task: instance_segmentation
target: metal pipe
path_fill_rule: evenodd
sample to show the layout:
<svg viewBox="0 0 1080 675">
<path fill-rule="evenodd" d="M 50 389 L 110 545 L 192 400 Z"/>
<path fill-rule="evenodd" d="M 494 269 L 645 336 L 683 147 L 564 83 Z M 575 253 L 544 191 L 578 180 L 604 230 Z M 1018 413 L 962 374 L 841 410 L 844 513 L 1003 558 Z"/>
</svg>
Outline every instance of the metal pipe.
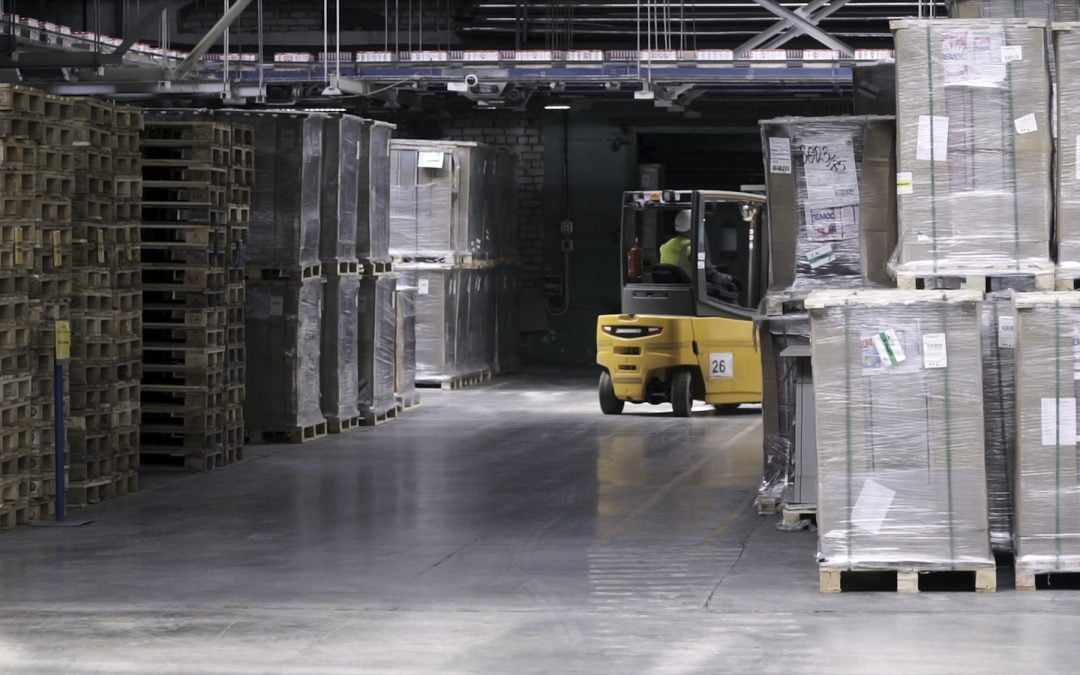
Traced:
<svg viewBox="0 0 1080 675">
<path fill-rule="evenodd" d="M 223 34 L 227 28 L 250 4 L 252 0 L 235 0 L 232 6 L 199 41 L 192 49 L 187 57 L 173 72 L 173 78 L 183 77 L 203 57 L 208 50 Z"/>
<path fill-rule="evenodd" d="M 258 66 L 258 82 L 260 94 L 258 98 L 259 102 L 265 102 L 264 45 L 263 33 L 264 29 L 263 0 L 257 0 L 257 42 L 259 55 Z"/>
<path fill-rule="evenodd" d="M 336 27 L 336 43 L 335 66 L 335 87 L 341 78 L 341 37 L 340 14 L 340 4 L 341 0 L 336 0 L 336 13 L 335 17 Z"/>
</svg>

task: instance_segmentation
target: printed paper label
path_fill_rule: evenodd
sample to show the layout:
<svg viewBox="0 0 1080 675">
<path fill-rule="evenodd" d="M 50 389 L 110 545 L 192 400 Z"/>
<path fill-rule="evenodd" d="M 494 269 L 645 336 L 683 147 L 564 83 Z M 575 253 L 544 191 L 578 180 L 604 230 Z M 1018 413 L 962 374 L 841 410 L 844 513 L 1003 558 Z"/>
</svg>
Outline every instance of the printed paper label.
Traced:
<svg viewBox="0 0 1080 675">
<path fill-rule="evenodd" d="M 1012 316 L 998 316 L 998 348 L 1014 349 L 1016 345 L 1016 335 L 1015 318 Z"/>
<path fill-rule="evenodd" d="M 852 206 L 839 206 L 841 207 L 809 208 L 805 209 L 805 214 L 807 237 L 810 241 L 830 241 L 841 240 L 858 236 L 858 207 Z"/>
<path fill-rule="evenodd" d="M 802 145 L 802 164 L 807 195 L 807 204 L 813 208 L 857 205 L 859 201 L 858 175 L 853 146 L 851 138 L 838 136 L 819 136 L 806 138 Z"/>
<path fill-rule="evenodd" d="M 425 295 L 429 294 L 429 287 L 430 283 L 429 279 L 420 279 L 418 282 L 418 295 Z"/>
<path fill-rule="evenodd" d="M 912 172 L 898 172 L 896 176 L 897 186 L 897 195 L 908 195 L 914 193 L 913 184 L 913 177 Z"/>
<path fill-rule="evenodd" d="M 1073 446 L 1077 443 L 1076 424 L 1076 398 L 1041 398 L 1041 418 L 1042 446 Z"/>
<path fill-rule="evenodd" d="M 734 377 L 734 364 L 733 353 L 710 353 L 709 360 L 709 375 L 710 379 L 729 379 Z"/>
<path fill-rule="evenodd" d="M 946 368 L 948 364 L 947 361 L 947 353 L 946 334 L 940 333 L 935 334 L 924 334 L 923 339 L 923 356 L 924 368 L 929 369 Z"/>
<path fill-rule="evenodd" d="M 896 492 L 871 479 L 867 479 L 864 483 L 851 513 L 852 524 L 856 527 L 871 534 L 878 534 L 881 529 L 895 496 Z"/>
<path fill-rule="evenodd" d="M 916 159 L 924 161 L 946 161 L 947 157 L 949 122 L 949 118 L 944 116 L 932 116 L 921 115 L 919 118 Z"/>
<path fill-rule="evenodd" d="M 1037 119 L 1034 113 L 1029 113 L 1013 121 L 1018 134 L 1025 134 L 1034 132 L 1038 130 Z"/>
<path fill-rule="evenodd" d="M 807 261 L 811 269 L 816 269 L 835 260 L 835 253 L 831 244 L 826 244 L 817 248 L 813 249 L 807 253 Z"/>
<path fill-rule="evenodd" d="M 769 137 L 769 143 L 770 165 L 770 173 L 781 174 L 790 174 L 792 170 L 792 160 L 791 155 L 790 140 L 785 137 Z"/>
<path fill-rule="evenodd" d="M 893 329 L 887 329 L 874 335 L 872 338 L 873 345 L 882 363 L 887 366 L 895 366 L 905 361 L 906 357 L 902 343 Z"/>
<path fill-rule="evenodd" d="M 270 297 L 270 316 L 282 316 L 284 312 L 284 299 L 280 297 Z"/>
<path fill-rule="evenodd" d="M 1005 64 L 1016 61 L 1021 61 L 1023 58 L 1023 51 L 1021 45 L 1006 45 L 1001 48 L 1001 63 Z"/>
<path fill-rule="evenodd" d="M 945 86 L 1000 87 L 1007 76 L 1007 69 L 1003 61 L 1004 43 L 1004 32 L 1001 28 L 991 29 L 967 29 L 962 28 L 941 31 L 941 58 L 944 69 Z"/>
<path fill-rule="evenodd" d="M 420 151 L 418 159 L 418 167 L 424 169 L 443 169 L 445 154 L 441 152 Z"/>
</svg>

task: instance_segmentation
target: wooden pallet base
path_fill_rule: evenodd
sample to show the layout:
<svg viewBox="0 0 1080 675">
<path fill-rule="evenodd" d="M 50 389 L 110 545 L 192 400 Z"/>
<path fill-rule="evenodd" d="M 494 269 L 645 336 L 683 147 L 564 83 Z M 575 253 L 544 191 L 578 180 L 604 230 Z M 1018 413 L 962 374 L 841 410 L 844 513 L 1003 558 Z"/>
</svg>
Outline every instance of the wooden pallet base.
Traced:
<svg viewBox="0 0 1080 675">
<path fill-rule="evenodd" d="M 393 420 L 397 417 L 398 411 L 396 406 L 386 411 L 376 412 L 365 412 L 362 416 L 362 422 L 363 426 L 377 426 Z"/>
<path fill-rule="evenodd" d="M 397 409 L 399 413 L 420 407 L 421 400 L 418 394 L 407 396 L 396 396 Z"/>
<path fill-rule="evenodd" d="M 346 432 L 355 429 L 362 425 L 362 416 L 355 416 L 348 418 L 327 417 L 327 428 L 329 432 L 334 434 Z"/>
<path fill-rule="evenodd" d="M 759 495 L 755 501 L 755 505 L 758 515 L 766 516 L 769 515 L 774 515 L 778 513 L 780 505 L 778 501 L 770 497 Z"/>
<path fill-rule="evenodd" d="M 993 281 L 998 281 L 1004 284 L 1000 290 L 1011 288 L 1022 290 L 1053 291 L 1057 283 L 1056 275 L 1052 270 L 1029 273 L 1011 273 L 1007 272 L 982 274 L 924 274 L 897 272 L 897 288 L 904 290 L 934 290 L 946 288 L 956 288 L 983 291 L 998 290 L 991 287 Z"/>
<path fill-rule="evenodd" d="M 300 444 L 314 441 L 324 437 L 328 434 L 328 422 L 322 422 L 314 425 L 277 430 L 248 430 L 248 442 L 253 444 L 282 443 Z"/>
<path fill-rule="evenodd" d="M 799 528 L 804 521 L 810 521 L 816 523 L 817 517 L 817 511 L 816 506 L 810 505 L 789 505 L 785 504 L 782 509 L 782 522 L 785 529 L 794 529 Z"/>
<path fill-rule="evenodd" d="M 492 372 L 488 370 L 464 376 L 456 376 L 448 379 L 430 380 L 426 380 L 418 379 L 415 386 L 429 388 L 439 388 L 445 391 L 450 391 L 457 390 L 476 385 L 489 381 L 492 377 Z"/>
<path fill-rule="evenodd" d="M 1080 590 L 1080 570 L 1043 573 L 1036 573 L 1018 568 L 1015 572 L 1015 588 L 1019 591 L 1052 590 Z"/>
<path fill-rule="evenodd" d="M 927 569 L 913 568 L 883 569 L 841 569 L 819 568 L 819 585 L 821 593 L 837 593 L 855 590 L 895 591 L 901 593 L 916 593 L 930 589 L 931 581 L 935 590 L 940 586 L 940 590 L 965 590 L 979 592 L 994 592 L 997 587 L 997 566 L 987 566 L 974 568 L 947 570 L 936 568 Z"/>
</svg>

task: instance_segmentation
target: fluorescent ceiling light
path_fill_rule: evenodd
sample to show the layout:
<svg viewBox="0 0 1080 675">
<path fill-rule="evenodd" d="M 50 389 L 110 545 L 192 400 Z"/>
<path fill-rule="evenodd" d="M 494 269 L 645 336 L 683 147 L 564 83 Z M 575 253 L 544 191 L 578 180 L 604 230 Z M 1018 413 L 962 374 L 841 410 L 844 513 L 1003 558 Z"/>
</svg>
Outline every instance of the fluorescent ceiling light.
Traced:
<svg viewBox="0 0 1080 675">
<path fill-rule="evenodd" d="M 563 104 L 553 104 L 549 105 L 545 105 L 544 108 L 545 110 L 560 111 L 571 110 L 571 106 Z"/>
</svg>

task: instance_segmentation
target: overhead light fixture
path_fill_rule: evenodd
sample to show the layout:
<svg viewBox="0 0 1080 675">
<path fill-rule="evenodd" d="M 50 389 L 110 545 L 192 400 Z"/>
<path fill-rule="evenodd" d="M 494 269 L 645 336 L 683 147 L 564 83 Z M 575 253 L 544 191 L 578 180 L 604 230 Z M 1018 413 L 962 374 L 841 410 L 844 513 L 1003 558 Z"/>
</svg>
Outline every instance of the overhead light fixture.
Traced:
<svg viewBox="0 0 1080 675">
<path fill-rule="evenodd" d="M 555 111 L 567 111 L 572 109 L 571 105 L 563 104 L 550 104 L 544 106 L 544 110 Z"/>
<path fill-rule="evenodd" d="M 301 110 L 301 112 L 318 113 L 343 113 L 347 112 L 347 108 L 305 108 Z"/>
</svg>

